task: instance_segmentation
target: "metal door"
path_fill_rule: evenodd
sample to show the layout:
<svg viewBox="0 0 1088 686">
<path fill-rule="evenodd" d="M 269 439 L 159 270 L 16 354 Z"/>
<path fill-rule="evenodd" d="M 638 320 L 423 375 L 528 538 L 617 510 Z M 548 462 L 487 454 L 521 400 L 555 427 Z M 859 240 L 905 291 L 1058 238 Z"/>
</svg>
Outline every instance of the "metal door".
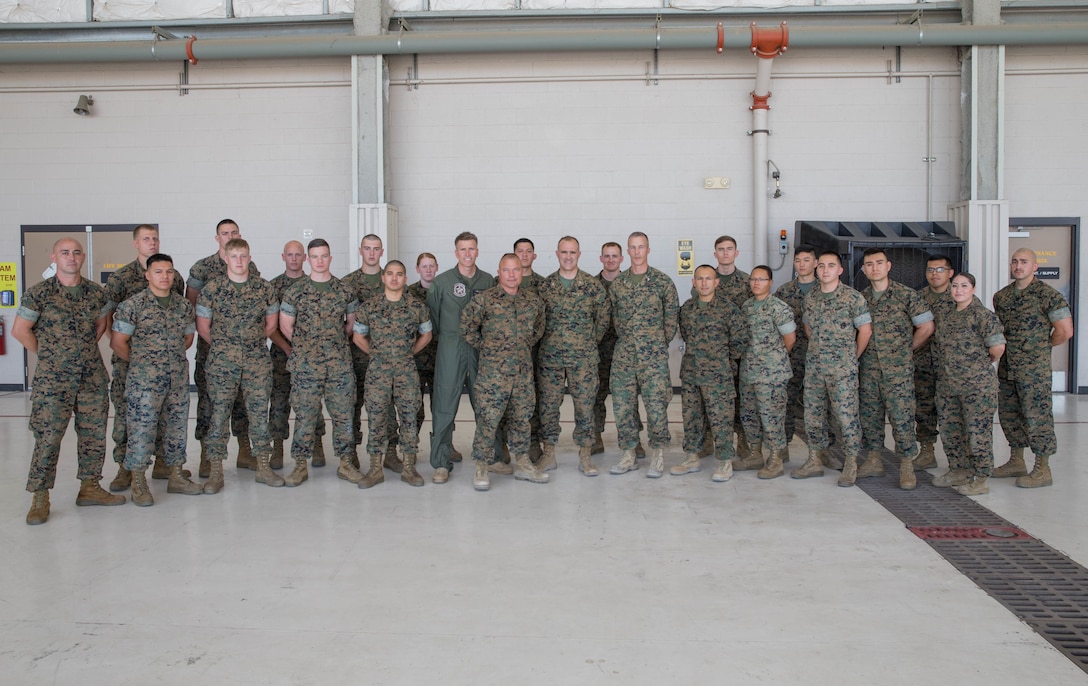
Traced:
<svg viewBox="0 0 1088 686">
<path fill-rule="evenodd" d="M 23 291 L 47 278 L 42 274 L 50 267 L 53 244 L 63 238 L 73 238 L 83 245 L 87 256 L 83 271 L 83 276 L 103 285 L 113 271 L 135 258 L 131 232 L 136 225 L 25 225 L 21 227 L 23 260 L 22 265 Z M 30 389 L 37 356 L 24 350 L 24 389 Z M 102 337 L 99 344 L 108 372 L 111 372 L 109 340 L 108 334 Z"/>
<path fill-rule="evenodd" d="M 1020 248 L 1027 248 L 1035 253 L 1038 265 L 1035 277 L 1057 290 L 1068 300 L 1076 321 L 1076 282 L 1077 267 L 1076 260 L 1079 229 L 1079 218 L 1011 218 L 1010 223 L 1009 255 Z M 1076 386 L 1075 371 L 1075 348 L 1070 341 L 1052 349 L 1053 392 L 1075 392 Z"/>
</svg>

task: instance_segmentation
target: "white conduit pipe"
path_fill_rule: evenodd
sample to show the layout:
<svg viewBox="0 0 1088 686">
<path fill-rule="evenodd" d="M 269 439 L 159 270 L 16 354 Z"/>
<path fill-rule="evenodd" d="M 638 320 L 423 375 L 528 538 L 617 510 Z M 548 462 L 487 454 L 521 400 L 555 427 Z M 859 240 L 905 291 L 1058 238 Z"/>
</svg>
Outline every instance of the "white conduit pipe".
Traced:
<svg viewBox="0 0 1088 686">
<path fill-rule="evenodd" d="M 768 175 L 768 131 L 769 107 L 765 105 L 771 94 L 770 85 L 773 58 L 759 58 L 757 62 L 755 86 L 751 94 L 753 99 L 752 112 L 752 143 L 753 149 L 752 162 L 753 220 L 752 226 L 754 250 L 753 255 L 753 265 L 766 264 L 770 237 L 770 231 L 768 221 L 768 196 L 766 179 Z"/>
</svg>

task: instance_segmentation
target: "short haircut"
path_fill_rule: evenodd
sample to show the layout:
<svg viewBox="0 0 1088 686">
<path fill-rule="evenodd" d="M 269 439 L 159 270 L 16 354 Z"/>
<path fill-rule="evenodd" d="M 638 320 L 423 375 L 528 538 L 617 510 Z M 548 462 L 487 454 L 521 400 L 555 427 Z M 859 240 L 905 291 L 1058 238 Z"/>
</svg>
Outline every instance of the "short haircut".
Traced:
<svg viewBox="0 0 1088 686">
<path fill-rule="evenodd" d="M 476 235 L 468 231 L 463 231 L 457 235 L 454 241 L 455 248 L 458 242 L 464 241 L 468 241 L 470 240 L 478 244 L 478 239 Z"/>
<path fill-rule="evenodd" d="M 948 256 L 944 255 L 928 255 L 926 261 L 927 263 L 932 262 L 944 262 L 947 269 L 954 272 L 955 270 L 951 260 Z"/>
<path fill-rule="evenodd" d="M 149 257 L 146 266 L 149 271 L 153 264 L 159 262 L 166 262 L 173 266 L 173 261 L 171 255 L 160 253 L 156 253 Z"/>
<path fill-rule="evenodd" d="M 558 245 L 565 241 L 571 241 L 575 242 L 580 251 L 580 243 L 577 238 L 569 235 L 561 237 L 557 243 L 557 249 Z"/>
<path fill-rule="evenodd" d="M 737 243 L 736 239 L 731 236 L 727 235 L 721 235 L 715 240 L 714 245 L 715 250 L 718 246 L 718 245 L 724 242 L 731 242 L 736 249 Z"/>
<path fill-rule="evenodd" d="M 331 249 L 328 242 L 322 238 L 315 238 L 310 241 L 307 245 L 307 252 L 313 249 L 322 247 Z"/>
<path fill-rule="evenodd" d="M 971 274 L 967 272 L 962 272 L 956 275 L 957 278 L 960 277 L 966 278 L 972 287 L 973 289 L 976 285 L 976 278 Z"/>
<path fill-rule="evenodd" d="M 757 270 L 764 271 L 769 280 L 773 281 L 773 273 L 770 267 L 766 265 L 757 265 L 752 269 L 751 274 L 754 275 Z"/>
<path fill-rule="evenodd" d="M 874 255 L 883 254 L 887 260 L 888 256 L 884 247 L 870 247 L 863 252 L 862 259 Z"/>
<path fill-rule="evenodd" d="M 138 238 L 138 235 L 141 230 L 147 230 L 155 232 L 156 234 L 159 233 L 159 229 L 155 226 L 150 224 L 142 224 L 135 227 L 132 233 L 134 241 Z"/>
<path fill-rule="evenodd" d="M 383 269 L 383 272 L 387 271 L 391 266 L 396 265 L 400 267 L 403 271 L 407 272 L 405 265 L 399 260 L 394 259 L 388 261 Z"/>
<path fill-rule="evenodd" d="M 233 220 L 234 219 L 226 218 L 219 221 L 216 227 L 216 232 L 217 234 L 220 227 L 226 224 L 232 224 L 238 227 L 238 223 Z"/>
<path fill-rule="evenodd" d="M 794 252 L 795 256 L 806 253 L 811 254 L 815 260 L 818 255 L 816 247 L 809 243 L 805 243 L 796 247 Z"/>
<path fill-rule="evenodd" d="M 368 240 L 375 240 L 379 242 L 379 243 L 383 243 L 381 237 L 375 234 L 371 233 L 362 237 L 360 244 L 360 248 L 362 245 L 362 243 Z"/>
<path fill-rule="evenodd" d="M 513 259 L 518 261 L 519 269 L 520 267 L 520 258 L 514 253 L 509 252 L 503 254 L 500 258 L 498 263 L 501 267 L 502 262 L 508 259 Z"/>
<path fill-rule="evenodd" d="M 701 269 L 706 268 L 712 270 L 717 275 L 717 268 L 708 264 L 701 264 L 694 269 L 693 275 L 697 273 Z"/>
<path fill-rule="evenodd" d="M 247 241 L 241 238 L 233 238 L 224 247 L 225 251 L 238 250 L 244 250 L 249 251 L 250 247 Z"/>
<path fill-rule="evenodd" d="M 644 238 L 647 242 L 648 245 L 649 241 L 647 234 L 641 231 L 635 231 L 630 234 L 628 238 L 628 243 L 632 239 L 638 237 Z"/>
<path fill-rule="evenodd" d="M 530 239 L 525 237 L 523 237 L 516 240 L 513 245 L 513 249 L 516 250 L 518 245 L 522 243 L 528 243 L 531 249 L 535 252 L 535 246 L 534 242 Z"/>
<path fill-rule="evenodd" d="M 609 241 L 602 244 L 601 249 L 602 255 L 606 249 L 610 247 L 614 247 L 622 253 L 623 247 L 618 243 L 614 241 Z"/>
<path fill-rule="evenodd" d="M 423 252 L 418 255 L 416 262 L 417 268 L 423 260 L 428 258 L 435 261 L 437 265 L 437 258 L 431 253 L 427 252 Z"/>
<path fill-rule="evenodd" d="M 820 253 L 818 257 L 818 261 L 826 256 L 833 256 L 836 260 L 840 267 L 842 267 L 842 260 L 840 255 L 836 252 L 832 250 L 825 250 Z"/>
</svg>

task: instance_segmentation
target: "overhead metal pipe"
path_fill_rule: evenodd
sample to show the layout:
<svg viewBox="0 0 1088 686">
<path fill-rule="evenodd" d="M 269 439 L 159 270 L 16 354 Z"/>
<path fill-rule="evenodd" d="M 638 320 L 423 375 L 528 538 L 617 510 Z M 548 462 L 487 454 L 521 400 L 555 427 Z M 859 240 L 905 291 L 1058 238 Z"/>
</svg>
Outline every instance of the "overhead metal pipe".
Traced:
<svg viewBox="0 0 1088 686">
<path fill-rule="evenodd" d="M 751 34 L 748 26 L 725 27 L 720 33 L 715 23 L 701 28 L 594 29 L 588 30 L 417 31 L 371 36 L 318 36 L 180 40 L 53 42 L 20 42 L 0 44 L 0 64 L 171 61 L 191 59 L 226 60 L 286 58 L 314 58 L 358 55 L 508 53 L 574 51 L 744 49 L 750 46 Z M 834 27 L 823 26 L 791 27 L 790 42 L 792 48 L 900 46 L 919 47 L 986 45 L 1061 45 L 1088 44 L 1088 22 L 1044 24 L 1012 24 L 988 26 L 953 24 Z"/>
</svg>

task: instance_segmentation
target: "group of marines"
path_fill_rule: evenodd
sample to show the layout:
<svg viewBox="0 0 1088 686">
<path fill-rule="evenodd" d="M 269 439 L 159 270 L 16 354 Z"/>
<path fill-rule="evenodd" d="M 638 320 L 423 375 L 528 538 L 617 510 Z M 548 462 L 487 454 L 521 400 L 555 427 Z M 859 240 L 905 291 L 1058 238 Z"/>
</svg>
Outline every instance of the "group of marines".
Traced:
<svg viewBox="0 0 1088 686">
<path fill-rule="evenodd" d="M 796 278 L 772 292 L 773 270 L 760 264 L 749 275 L 736 267 L 736 239 L 721 235 L 714 245 L 715 264 L 695 268 L 690 298 L 681 308 L 674 279 L 649 265 L 649 238 L 637 231 L 627 238 L 628 270 L 619 243 L 604 243 L 596 277 L 580 269 L 580 241 L 569 235 L 557 241 L 558 270 L 546 278 L 534 273 L 535 245 L 523 237 L 499 261 L 497 278 L 477 267 L 478 239 L 466 231 L 454 239 L 456 266 L 440 274 L 434 254 L 422 253 L 415 262 L 420 281 L 407 286 L 407 269 L 398 259 L 382 265 L 383 245 L 375 234 L 361 239 L 361 267 L 341 279 L 331 275 L 331 247 L 322 238 L 283 247 L 284 274 L 262 280 L 235 222 L 226 218 L 215 228 L 218 251 L 194 264 L 185 283 L 159 248 L 158 229 L 142 224 L 132 232 L 138 258 L 110 276 L 104 288 L 80 276 L 86 254 L 76 239 L 61 239 L 52 248 L 56 274 L 25 291 L 12 334 L 37 357 L 29 426 L 36 440 L 27 487 L 34 496 L 27 524 L 46 522 L 62 437 L 74 413 L 78 443 L 79 505 L 120 505 L 129 486 L 136 505 L 154 504 L 145 471 L 166 480 L 169 494 L 219 493 L 232 425 L 239 444 L 237 466 L 254 470 L 257 483 L 295 487 L 308 480 L 310 466 L 324 466 L 325 403 L 339 477 L 366 489 L 382 482 L 387 468 L 415 487 L 424 483 L 416 468 L 423 393 L 430 392 L 432 482 L 444 484 L 461 456 L 451 443 L 458 405 L 466 388 L 475 416 L 473 487 L 487 491 L 492 473 L 544 484 L 556 467 L 562 394 L 571 395 L 580 472 L 597 476 L 592 455 L 602 453 L 606 397 L 610 392 L 621 458 L 608 470 L 617 475 L 638 469 L 643 450 L 638 396 L 643 398 L 649 447 L 648 478 L 663 476 L 670 437 L 666 410 L 672 394 L 668 347 L 679 332 L 684 351 L 680 370 L 685 459 L 668 470 L 675 476 L 701 471 L 703 457 L 716 457 L 712 481 L 728 481 L 734 470 L 757 470 L 762 480 L 782 476 L 794 433 L 808 445 L 808 460 L 789 475 L 806 479 L 839 468 L 839 486 L 884 473 L 885 417 L 891 426 L 903 489 L 916 487 L 915 469 L 933 468 L 938 425 L 950 469 L 933 481 L 971 495 L 988 492 L 987 477 L 1016 476 L 1023 487 L 1051 485 L 1048 458 L 1056 452 L 1050 393 L 1050 348 L 1072 337 L 1072 316 L 1064 297 L 1035 278 L 1036 260 L 1030 249 L 1013 253 L 1012 283 L 994 296 L 996 317 L 974 297 L 974 277 L 955 273 L 947 257 L 930 258 L 926 286 L 919 292 L 890 280 L 891 262 L 880 247 L 865 251 L 861 268 L 871 284 L 861 293 L 842 283 L 840 255 L 800 245 L 794 255 Z M 201 485 L 185 470 L 189 401 L 187 350 L 198 337 L 195 374 Z M 113 455 L 119 469 L 107 492 L 101 485 L 109 398 L 114 402 Z M 992 417 L 996 408 L 1013 454 L 1007 464 L 993 470 Z M 280 476 L 292 408 L 295 414 L 290 474 Z M 111 384 L 96 343 L 107 331 L 113 353 Z M 367 471 L 359 463 L 364 406 L 368 417 Z M 1022 452 L 1029 446 L 1036 457 L 1029 474 Z M 838 439 L 843 460 L 828 449 Z"/>
</svg>

